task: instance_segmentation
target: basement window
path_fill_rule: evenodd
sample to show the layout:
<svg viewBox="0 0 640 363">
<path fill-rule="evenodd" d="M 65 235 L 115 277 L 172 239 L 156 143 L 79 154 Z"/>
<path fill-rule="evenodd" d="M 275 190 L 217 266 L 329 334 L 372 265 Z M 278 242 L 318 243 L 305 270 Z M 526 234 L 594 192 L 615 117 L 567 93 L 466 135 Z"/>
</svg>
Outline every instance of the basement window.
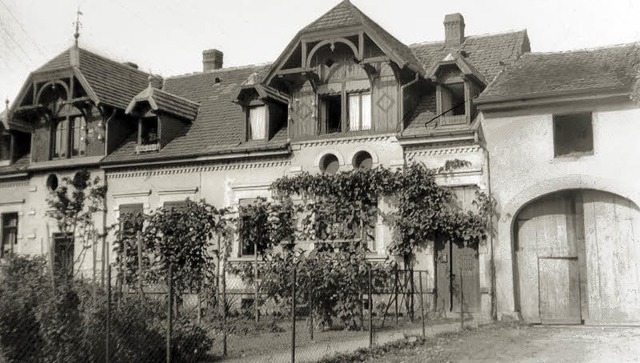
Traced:
<svg viewBox="0 0 640 363">
<path fill-rule="evenodd" d="M 575 156 L 593 154 L 593 140 L 592 117 L 591 113 L 576 113 L 578 114 L 556 115 L 553 116 L 554 157 L 567 156 Z"/>
<path fill-rule="evenodd" d="M 328 134 L 341 132 L 342 118 L 342 104 L 341 95 L 327 95 L 319 97 L 320 115 L 320 130 L 322 134 Z"/>
</svg>

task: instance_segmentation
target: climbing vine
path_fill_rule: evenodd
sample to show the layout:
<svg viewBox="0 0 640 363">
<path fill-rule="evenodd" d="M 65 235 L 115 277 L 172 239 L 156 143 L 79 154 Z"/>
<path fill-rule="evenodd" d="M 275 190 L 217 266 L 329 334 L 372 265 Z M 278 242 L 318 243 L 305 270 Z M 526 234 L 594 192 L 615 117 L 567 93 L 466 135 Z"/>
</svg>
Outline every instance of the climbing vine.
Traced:
<svg viewBox="0 0 640 363">
<path fill-rule="evenodd" d="M 390 263 L 372 267 L 366 258 L 374 241 L 374 227 L 379 215 L 391 224 L 396 235 L 389 247 L 390 254 L 402 257 L 405 267 L 410 269 L 416 252 L 438 237 L 466 245 L 477 244 L 486 238 L 491 210 L 490 198 L 478 192 L 476 201 L 477 211 L 465 211 L 459 206 L 452 190 L 437 184 L 435 178 L 438 173 L 446 173 L 469 164 L 465 161 L 453 160 L 436 170 L 429 169 L 421 164 L 415 163 L 401 170 L 392 170 L 381 168 L 344 172 L 333 175 L 304 173 L 276 180 L 271 187 L 274 198 L 273 202 L 259 201 L 254 206 L 242 207 L 241 237 L 254 239 L 262 249 L 258 274 L 261 278 L 260 292 L 277 302 L 290 302 L 291 270 L 295 264 L 298 273 L 297 288 L 306 301 L 319 302 L 310 307 L 313 315 L 324 325 L 331 325 L 331 317 L 337 317 L 347 329 L 356 328 L 363 323 L 359 320 L 360 294 L 365 290 L 367 268 L 378 268 L 378 276 L 384 276 L 383 271 L 388 271 Z M 255 267 L 248 263 L 235 264 L 234 271 L 247 282 L 254 283 Z M 313 243 L 311 251 L 293 248 L 305 241 Z M 381 200 L 391 206 L 385 213 L 378 208 Z"/>
</svg>

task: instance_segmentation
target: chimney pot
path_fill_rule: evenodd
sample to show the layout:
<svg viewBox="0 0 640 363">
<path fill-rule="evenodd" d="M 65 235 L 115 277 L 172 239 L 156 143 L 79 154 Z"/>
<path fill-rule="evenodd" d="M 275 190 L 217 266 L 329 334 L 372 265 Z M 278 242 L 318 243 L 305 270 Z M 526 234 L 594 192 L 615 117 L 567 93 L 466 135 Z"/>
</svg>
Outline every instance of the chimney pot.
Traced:
<svg viewBox="0 0 640 363">
<path fill-rule="evenodd" d="M 465 25 L 463 16 L 460 13 L 446 14 L 444 19 L 445 35 L 445 47 L 459 47 L 464 41 L 465 36 L 464 31 Z"/>
<path fill-rule="evenodd" d="M 211 49 L 202 51 L 203 72 L 206 72 L 223 68 L 223 52 L 219 50 L 215 49 Z"/>
<path fill-rule="evenodd" d="M 148 78 L 149 84 L 150 87 L 158 89 L 162 89 L 164 81 L 163 79 L 164 78 L 159 75 L 150 74 Z"/>
</svg>

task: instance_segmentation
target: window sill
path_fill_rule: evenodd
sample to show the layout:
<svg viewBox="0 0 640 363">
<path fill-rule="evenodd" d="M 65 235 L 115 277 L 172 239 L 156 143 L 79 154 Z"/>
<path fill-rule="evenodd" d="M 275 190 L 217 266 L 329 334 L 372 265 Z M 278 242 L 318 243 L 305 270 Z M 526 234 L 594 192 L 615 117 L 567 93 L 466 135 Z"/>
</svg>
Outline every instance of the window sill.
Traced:
<svg viewBox="0 0 640 363">
<path fill-rule="evenodd" d="M 588 151 L 590 152 L 577 152 L 566 154 L 555 156 L 554 156 L 553 160 L 556 161 L 572 161 L 583 158 L 593 156 L 596 154 L 592 151 Z"/>
<path fill-rule="evenodd" d="M 137 154 L 151 152 L 155 152 L 159 151 L 160 147 L 161 146 L 157 143 L 154 144 L 138 145 L 135 148 L 136 155 Z"/>
<path fill-rule="evenodd" d="M 229 257 L 226 262 L 233 263 L 252 262 L 256 261 L 254 255 L 246 255 L 248 256 L 234 257 Z M 265 262 L 261 260 L 260 256 L 258 256 L 258 263 L 260 263 Z"/>
</svg>

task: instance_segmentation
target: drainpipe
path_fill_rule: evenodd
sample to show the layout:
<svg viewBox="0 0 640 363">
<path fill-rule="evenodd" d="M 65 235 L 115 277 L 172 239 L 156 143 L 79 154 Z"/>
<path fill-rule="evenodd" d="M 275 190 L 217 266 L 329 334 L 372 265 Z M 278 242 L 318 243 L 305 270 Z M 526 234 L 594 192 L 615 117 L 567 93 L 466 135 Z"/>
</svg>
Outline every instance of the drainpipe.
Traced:
<svg viewBox="0 0 640 363">
<path fill-rule="evenodd" d="M 107 215 L 108 211 L 107 196 L 105 193 L 105 197 L 103 201 L 103 206 L 104 210 L 103 213 L 102 240 L 101 263 L 101 287 L 104 287 L 105 279 L 106 264 L 108 263 L 109 253 L 107 245 Z M 109 124 L 115 117 L 117 111 L 114 107 L 111 114 L 105 121 L 104 129 L 105 135 L 104 139 L 105 145 L 105 156 L 108 152 L 108 134 Z M 107 183 L 106 170 L 104 176 L 104 186 L 108 189 Z M 103 109 L 102 113 L 104 119 L 104 115 L 106 115 L 106 109 Z"/>
<path fill-rule="evenodd" d="M 494 240 L 493 230 L 487 235 L 489 242 L 491 251 L 490 260 L 491 286 L 491 313 L 492 319 L 496 320 L 497 318 L 496 284 L 496 278 Z M 480 142 L 479 137 L 477 131 L 475 137 L 478 144 L 482 149 L 485 155 L 487 175 L 486 182 L 487 180 L 487 184 L 486 188 L 487 194 L 490 198 L 492 197 L 491 190 L 490 159 L 490 155 L 488 150 L 486 146 L 483 142 Z"/>
<path fill-rule="evenodd" d="M 405 119 L 404 110 L 404 89 L 418 82 L 419 78 L 419 73 L 416 73 L 415 78 L 411 81 L 400 87 L 400 103 L 399 101 L 400 109 L 400 119 L 398 123 L 402 126 L 400 131 L 401 133 L 404 129 L 404 117 Z"/>
</svg>

